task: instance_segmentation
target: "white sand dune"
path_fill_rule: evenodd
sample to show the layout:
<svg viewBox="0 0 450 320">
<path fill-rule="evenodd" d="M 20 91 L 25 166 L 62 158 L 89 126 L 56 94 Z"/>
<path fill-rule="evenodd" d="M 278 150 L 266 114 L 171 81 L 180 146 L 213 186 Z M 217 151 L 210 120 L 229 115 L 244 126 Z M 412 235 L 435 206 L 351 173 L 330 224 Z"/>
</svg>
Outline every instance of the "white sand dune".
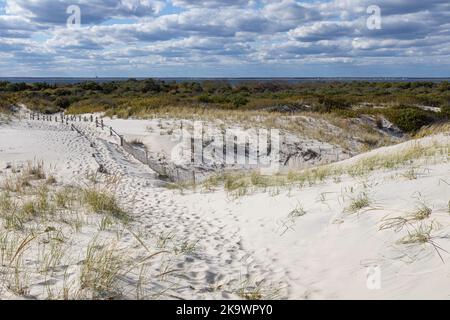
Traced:
<svg viewBox="0 0 450 320">
<path fill-rule="evenodd" d="M 97 170 L 99 163 L 110 173 L 122 176 L 118 190 L 119 199 L 133 218 L 132 226 L 136 232 L 154 237 L 163 234 L 176 236 L 178 240 L 198 244 L 195 252 L 174 257 L 171 262 L 176 270 L 169 283 L 149 280 L 148 287 L 168 290 L 163 298 L 208 299 L 241 298 L 237 293 L 248 290 L 259 290 L 262 296 L 268 298 L 309 299 L 387 299 L 436 298 L 445 299 L 450 297 L 448 263 L 450 256 L 449 222 L 450 174 L 447 154 L 432 162 L 423 162 L 414 166 L 417 177 L 409 179 L 402 174 L 409 168 L 376 171 L 359 178 L 345 177 L 318 185 L 275 190 L 234 198 L 221 190 L 207 193 L 189 191 L 182 193 L 162 187 L 154 172 L 125 153 L 115 139 L 86 123 L 82 126 L 89 138 L 82 137 L 63 124 L 33 120 L 21 120 L 0 126 L 0 171 L 9 163 L 17 164 L 34 159 L 43 160 L 60 179 L 69 183 L 80 179 L 89 172 Z M 408 234 L 406 229 L 396 232 L 392 229 L 379 231 L 380 226 L 387 217 L 406 216 L 423 204 L 432 209 L 431 217 L 417 223 L 425 224 L 435 222 L 431 235 L 439 249 L 428 243 L 403 244 L 398 241 Z M 346 211 L 353 199 L 362 193 L 367 194 L 371 205 L 352 215 Z M 380 273 L 380 288 L 369 287 L 367 276 L 375 267 Z M 408 143 L 376 151 L 388 154 L 400 149 Z M 449 143 L 449 137 L 442 135 L 434 138 Z M 295 208 L 298 215 L 294 218 L 288 216 Z M 350 164 L 356 159 L 350 159 L 345 162 Z M 143 126 L 136 120 L 136 127 Z M 424 143 L 433 139 L 425 138 Z"/>
</svg>

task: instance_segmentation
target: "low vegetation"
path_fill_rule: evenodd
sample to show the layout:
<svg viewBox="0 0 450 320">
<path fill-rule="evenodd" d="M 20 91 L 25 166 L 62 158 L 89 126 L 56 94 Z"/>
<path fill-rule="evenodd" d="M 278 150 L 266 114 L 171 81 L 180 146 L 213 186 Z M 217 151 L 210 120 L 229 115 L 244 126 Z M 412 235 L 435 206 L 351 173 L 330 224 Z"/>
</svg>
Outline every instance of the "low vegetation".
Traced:
<svg viewBox="0 0 450 320">
<path fill-rule="evenodd" d="M 116 200 L 115 196 L 105 191 L 97 190 L 93 188 L 88 188 L 83 190 L 82 196 L 82 200 L 88 205 L 93 212 L 100 214 L 108 214 L 121 219 L 125 221 L 127 220 L 127 215 L 125 211 L 120 207 Z"/>
<path fill-rule="evenodd" d="M 204 181 L 198 186 L 204 191 L 209 191 L 213 190 L 217 187 L 223 185 L 228 194 L 234 197 L 239 197 L 247 195 L 254 191 L 270 191 L 281 187 L 288 188 L 311 186 L 324 183 L 329 180 L 340 181 L 342 177 L 346 176 L 355 177 L 363 177 L 376 170 L 391 169 L 400 169 L 406 165 L 410 166 L 413 162 L 419 162 L 448 161 L 450 154 L 450 147 L 447 142 L 441 142 L 436 139 L 428 143 L 413 142 L 401 149 L 384 153 L 367 154 L 351 162 L 345 162 L 337 164 L 331 164 L 295 171 L 293 170 L 287 173 L 281 173 L 274 175 L 262 175 L 258 172 L 244 173 L 226 173 L 213 176 Z M 180 188 L 187 188 L 192 186 L 185 185 L 179 185 Z M 357 203 L 363 203 L 363 201 L 357 201 Z"/>
<path fill-rule="evenodd" d="M 365 208 L 369 207 L 370 205 L 370 200 L 367 194 L 366 193 L 362 193 L 351 199 L 351 203 L 349 205 L 345 210 L 349 213 L 356 213 Z"/>
<path fill-rule="evenodd" d="M 282 126 L 276 117 L 309 114 L 327 115 L 334 119 L 334 124 L 338 124 L 346 119 L 354 119 L 366 115 L 373 116 L 378 126 L 382 129 L 381 116 L 387 119 L 405 132 L 414 133 L 424 126 L 447 121 L 450 115 L 450 84 L 446 82 L 375 82 L 353 81 L 311 81 L 296 83 L 277 81 L 251 81 L 236 83 L 225 81 L 188 81 L 180 82 L 151 79 L 140 80 L 131 79 L 124 81 L 99 83 L 90 81 L 73 84 L 25 83 L 0 82 L 0 109 L 8 109 L 14 104 L 23 103 L 34 110 L 46 113 L 64 111 L 74 114 L 97 112 L 104 112 L 108 115 L 122 118 L 135 117 L 141 118 L 158 117 L 224 119 L 245 122 L 257 119 L 265 125 Z M 355 124 L 350 120 L 347 125 Z"/>
<path fill-rule="evenodd" d="M 133 296 L 136 288 L 140 288 L 140 299 L 150 295 L 148 285 L 140 283 L 142 277 L 151 278 L 150 274 L 136 275 L 138 271 L 151 265 L 159 254 L 171 255 L 189 254 L 195 251 L 196 243 L 181 242 L 169 250 L 164 246 L 159 250 L 150 250 L 147 238 L 140 237 L 130 229 L 130 220 L 126 209 L 121 206 L 113 191 L 113 184 L 117 179 L 97 176 L 95 183 L 88 179 L 78 185 L 64 185 L 48 170 L 43 162 L 37 161 L 18 166 L 11 166 L 4 172 L 0 173 L 0 289 L 3 297 L 24 297 L 50 299 L 114 299 Z M 155 278 L 159 271 L 154 268 Z"/>
</svg>

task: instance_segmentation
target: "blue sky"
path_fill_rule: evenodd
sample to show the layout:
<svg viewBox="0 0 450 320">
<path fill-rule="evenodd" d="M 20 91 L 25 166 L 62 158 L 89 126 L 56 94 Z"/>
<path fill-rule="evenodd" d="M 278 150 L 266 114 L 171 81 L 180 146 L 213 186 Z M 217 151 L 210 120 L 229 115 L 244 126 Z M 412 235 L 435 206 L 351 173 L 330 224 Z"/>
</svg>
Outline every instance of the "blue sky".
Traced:
<svg viewBox="0 0 450 320">
<path fill-rule="evenodd" d="M 0 0 L 0 77 L 15 76 L 81 76 L 178 77 L 254 77 L 375 76 L 450 77 L 450 3 L 446 0 L 327 0 L 306 1 L 284 0 L 25 0 Z M 70 5 L 78 5 L 81 12 L 81 24 L 79 28 L 69 28 L 66 23 L 69 16 L 66 11 Z M 369 28 L 366 22 L 374 19 L 366 8 L 375 4 L 381 11 L 379 28 Z"/>
</svg>

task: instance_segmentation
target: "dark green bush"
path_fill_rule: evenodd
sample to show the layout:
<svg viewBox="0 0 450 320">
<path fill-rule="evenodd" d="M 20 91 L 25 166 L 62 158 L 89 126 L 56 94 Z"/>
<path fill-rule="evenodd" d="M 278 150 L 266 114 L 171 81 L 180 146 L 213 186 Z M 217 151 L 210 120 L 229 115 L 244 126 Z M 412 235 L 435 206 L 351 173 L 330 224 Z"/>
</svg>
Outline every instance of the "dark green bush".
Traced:
<svg viewBox="0 0 450 320">
<path fill-rule="evenodd" d="M 235 96 L 234 95 L 231 99 L 231 102 L 233 106 L 233 107 L 238 108 L 238 107 L 245 106 L 249 101 L 246 97 L 239 95 Z"/>
<path fill-rule="evenodd" d="M 66 97 L 58 97 L 55 101 L 55 105 L 61 109 L 67 109 L 70 105 L 71 104 L 70 100 Z"/>
<path fill-rule="evenodd" d="M 421 109 L 414 107 L 398 107 L 396 108 L 392 108 L 384 112 L 388 119 L 397 126 L 404 132 L 412 133 L 418 131 L 422 127 L 430 124 L 435 121 L 435 117 L 431 113 Z"/>
<path fill-rule="evenodd" d="M 346 109 L 350 109 L 352 105 L 351 104 L 348 100 L 342 97 L 327 96 L 323 96 L 319 98 L 319 103 L 320 105 L 316 107 L 317 110 L 321 112 L 329 112 L 336 109 L 340 109 L 341 110 Z"/>
<path fill-rule="evenodd" d="M 446 104 L 441 106 L 441 116 L 446 120 L 450 120 L 450 103 L 448 103 Z"/>
</svg>

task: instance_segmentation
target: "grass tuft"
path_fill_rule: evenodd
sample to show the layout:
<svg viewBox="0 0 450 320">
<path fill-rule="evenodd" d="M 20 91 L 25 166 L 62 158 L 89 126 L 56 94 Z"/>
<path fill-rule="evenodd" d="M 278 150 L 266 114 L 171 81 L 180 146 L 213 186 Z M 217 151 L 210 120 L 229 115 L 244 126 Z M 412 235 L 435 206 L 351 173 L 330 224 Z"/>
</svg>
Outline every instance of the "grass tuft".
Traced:
<svg viewBox="0 0 450 320">
<path fill-rule="evenodd" d="M 96 239 L 87 246 L 85 259 L 81 269 L 80 280 L 81 290 L 89 290 L 89 291 L 94 299 L 106 299 L 119 298 L 121 295 L 121 291 L 117 283 L 118 280 L 124 271 L 124 262 L 121 258 L 114 243 L 108 246 L 97 243 Z"/>
<path fill-rule="evenodd" d="M 126 213 L 119 205 L 117 200 L 114 195 L 108 193 L 104 191 L 100 191 L 92 188 L 83 190 L 83 201 L 85 201 L 92 211 L 99 214 L 109 214 L 123 221 L 128 219 L 128 215 Z"/>
<path fill-rule="evenodd" d="M 366 208 L 370 206 L 370 200 L 366 193 L 362 193 L 352 200 L 350 204 L 345 210 L 346 212 L 350 213 L 354 213 L 358 212 L 364 208 Z"/>
</svg>

